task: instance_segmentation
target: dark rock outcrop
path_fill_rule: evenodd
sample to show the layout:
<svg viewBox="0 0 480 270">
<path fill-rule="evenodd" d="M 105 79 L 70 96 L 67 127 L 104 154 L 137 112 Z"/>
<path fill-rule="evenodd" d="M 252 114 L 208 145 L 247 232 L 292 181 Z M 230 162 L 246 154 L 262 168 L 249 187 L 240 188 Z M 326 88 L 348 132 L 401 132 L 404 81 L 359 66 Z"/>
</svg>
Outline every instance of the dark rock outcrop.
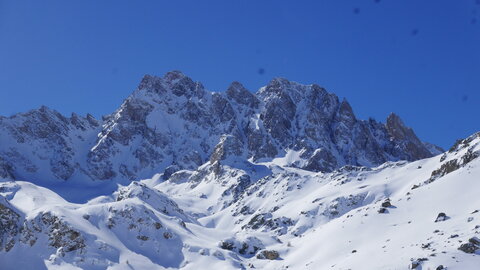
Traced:
<svg viewBox="0 0 480 270">
<path fill-rule="evenodd" d="M 444 213 L 442 212 L 438 214 L 436 220 L 435 218 L 435 222 L 439 222 L 444 221 L 448 219 L 448 216 Z"/>
<path fill-rule="evenodd" d="M 405 125 L 398 115 L 393 113 L 388 116 L 386 123 L 386 128 L 391 138 L 397 141 L 396 150 L 405 155 L 407 160 L 411 161 L 426 158 L 432 156 L 432 153 L 425 147 L 424 143 L 419 140 L 412 129 L 405 126 Z"/>
<path fill-rule="evenodd" d="M 17 235 L 21 232 L 21 227 L 19 223 L 20 221 L 20 216 L 10 205 L 5 199 L 4 197 L 0 196 L 0 251 L 6 250 L 4 251 L 8 252 L 14 246 Z"/>
<path fill-rule="evenodd" d="M 477 250 L 480 250 L 480 246 L 471 242 L 467 243 L 461 244 L 458 250 L 463 251 L 463 252 L 471 254 L 476 253 Z"/>
<path fill-rule="evenodd" d="M 279 253 L 277 251 L 273 250 L 263 250 L 257 255 L 257 259 L 264 259 L 271 260 L 275 260 L 279 258 Z"/>
</svg>

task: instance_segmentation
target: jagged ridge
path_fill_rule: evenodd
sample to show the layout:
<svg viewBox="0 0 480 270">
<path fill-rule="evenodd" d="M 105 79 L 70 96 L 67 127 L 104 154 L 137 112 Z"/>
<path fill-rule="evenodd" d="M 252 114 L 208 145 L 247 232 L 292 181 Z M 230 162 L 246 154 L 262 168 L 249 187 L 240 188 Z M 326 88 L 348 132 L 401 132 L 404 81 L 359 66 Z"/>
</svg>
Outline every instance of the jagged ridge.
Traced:
<svg viewBox="0 0 480 270">
<path fill-rule="evenodd" d="M 162 77 L 145 75 L 137 88 L 114 113 L 98 121 L 90 115 L 83 117 L 74 114 L 70 117 L 65 117 L 55 111 L 45 107 L 9 117 L 0 117 L 0 134 L 4 143 L 0 147 L 0 177 L 8 179 L 36 179 L 40 181 L 70 180 L 80 182 L 87 180 L 114 180 L 123 184 L 135 179 L 150 177 L 156 173 L 165 172 L 165 176 L 182 169 L 195 169 L 208 161 L 224 135 L 232 136 L 236 142 L 235 146 L 245 160 L 256 162 L 277 160 L 285 165 L 312 171 L 330 171 L 345 165 L 376 166 L 387 161 L 422 159 L 439 153 L 435 148 L 420 141 L 411 129 L 406 127 L 397 115 L 391 114 L 384 125 L 374 120 L 358 120 L 348 102 L 339 98 L 316 84 L 304 85 L 281 78 L 274 79 L 254 95 L 237 82 L 233 82 L 225 92 L 216 93 L 205 90 L 202 84 L 194 81 L 177 70 Z"/>
</svg>

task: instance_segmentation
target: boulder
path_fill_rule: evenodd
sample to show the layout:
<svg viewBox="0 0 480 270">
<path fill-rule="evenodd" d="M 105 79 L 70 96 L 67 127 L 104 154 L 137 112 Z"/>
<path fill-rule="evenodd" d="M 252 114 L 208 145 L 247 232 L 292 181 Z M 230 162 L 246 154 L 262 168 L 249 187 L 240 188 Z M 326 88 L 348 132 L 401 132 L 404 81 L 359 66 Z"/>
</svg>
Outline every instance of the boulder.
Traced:
<svg viewBox="0 0 480 270">
<path fill-rule="evenodd" d="M 380 214 L 384 213 L 388 213 L 388 210 L 385 208 L 383 207 L 379 209 L 378 212 L 378 213 L 382 213 Z"/>
<path fill-rule="evenodd" d="M 273 250 L 264 250 L 257 255 L 257 259 L 262 259 L 275 260 L 279 258 L 279 253 L 277 251 Z"/>
<path fill-rule="evenodd" d="M 479 248 L 477 245 L 470 243 L 463 243 L 458 249 L 466 253 L 472 254 L 476 252 Z"/>
<path fill-rule="evenodd" d="M 392 205 L 389 198 L 388 198 L 383 202 L 382 202 L 381 206 L 387 208 L 387 207 L 391 207 Z"/>
<path fill-rule="evenodd" d="M 444 221 L 448 219 L 448 216 L 444 213 L 442 212 L 438 214 L 436 220 L 435 218 L 435 222 L 440 222 Z"/>
<path fill-rule="evenodd" d="M 477 237 L 473 237 L 469 239 L 469 243 L 471 243 L 475 245 L 480 246 L 480 239 Z"/>
</svg>

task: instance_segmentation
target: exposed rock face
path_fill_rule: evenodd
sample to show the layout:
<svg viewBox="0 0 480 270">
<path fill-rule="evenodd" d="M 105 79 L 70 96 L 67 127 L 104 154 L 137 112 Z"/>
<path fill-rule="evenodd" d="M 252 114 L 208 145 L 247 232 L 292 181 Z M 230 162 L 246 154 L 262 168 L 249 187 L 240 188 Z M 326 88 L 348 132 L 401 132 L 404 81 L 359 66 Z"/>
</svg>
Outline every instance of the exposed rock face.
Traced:
<svg viewBox="0 0 480 270">
<path fill-rule="evenodd" d="M 8 118 L 0 117 L 0 133 L 5 143 L 0 144 L 0 178 L 15 179 L 26 179 L 30 177 L 36 178 L 39 174 L 45 174 L 54 179 L 65 180 L 70 179 L 79 168 L 77 154 L 88 150 L 82 148 L 92 143 L 92 138 L 101 130 L 98 122 L 89 115 L 85 118 L 74 114 L 69 118 L 63 116 L 57 112 L 43 106 L 39 109 L 20 114 Z M 86 171 L 84 175 L 89 175 Z"/>
<path fill-rule="evenodd" d="M 412 129 L 405 126 L 402 120 L 396 114 L 392 113 L 387 117 L 386 127 L 388 132 L 391 137 L 398 142 L 397 146 L 396 146 L 400 153 L 404 154 L 407 160 L 411 161 L 425 158 L 430 157 L 432 154 L 427 148 L 424 143 L 419 140 Z"/>
<path fill-rule="evenodd" d="M 17 244 L 22 244 L 32 246 L 36 244 L 38 239 L 43 235 L 47 237 L 49 246 L 62 252 L 69 252 L 82 249 L 86 247 L 84 238 L 79 231 L 75 230 L 59 218 L 50 212 L 44 213 L 40 213 L 34 218 L 29 220 L 25 220 L 9 204 L 3 197 L 0 197 L 0 251 L 8 252 Z"/>
<path fill-rule="evenodd" d="M 432 171 L 431 176 L 425 183 L 429 183 L 435 181 L 436 179 L 446 175 L 457 170 L 462 167 L 466 166 L 468 164 L 472 161 L 480 157 L 480 151 L 474 151 L 474 149 L 478 143 L 472 143 L 476 138 L 480 138 L 480 133 L 477 133 L 463 140 L 457 141 L 455 145 L 447 152 L 449 153 L 444 153 L 440 159 L 440 162 L 443 162 L 441 166 L 436 170 Z M 448 160 L 446 159 L 451 156 L 455 157 Z M 460 157 L 459 153 L 462 151 L 463 153 Z"/>
<path fill-rule="evenodd" d="M 480 249 L 480 247 L 479 246 L 472 243 L 464 243 L 463 245 L 462 243 L 458 249 L 466 253 L 472 254 L 476 252 L 476 251 Z"/>
<path fill-rule="evenodd" d="M 438 214 L 436 220 L 435 218 L 435 222 L 439 222 L 444 221 L 448 219 L 448 216 L 444 213 L 443 212 Z"/>
<path fill-rule="evenodd" d="M 56 216 L 50 213 L 42 213 L 38 218 L 32 221 L 31 225 L 34 231 L 35 229 L 42 228 L 43 232 L 49 236 L 49 245 L 57 249 L 62 249 L 62 251 L 67 252 L 78 250 L 86 247 L 84 239 L 80 232 L 71 227 Z M 34 239 L 26 239 L 32 241 Z"/>
<path fill-rule="evenodd" d="M 258 254 L 257 257 L 258 259 L 262 259 L 275 260 L 279 258 L 279 253 L 277 251 L 273 250 L 265 250 Z"/>
<path fill-rule="evenodd" d="M 8 180 L 13 179 L 13 173 L 14 169 L 13 165 L 6 161 L 1 157 L 0 158 L 0 179 L 6 179 Z"/>
<path fill-rule="evenodd" d="M 242 256 L 247 257 L 251 257 L 256 254 L 259 250 L 264 248 L 263 244 L 260 240 L 255 237 L 249 237 L 243 241 L 240 241 L 236 239 L 230 239 L 224 240 L 219 243 L 219 247 L 222 249 L 236 252 Z"/>
<path fill-rule="evenodd" d="M 19 223 L 20 219 L 20 215 L 15 211 L 11 208 L 10 204 L 6 201 L 4 197 L 0 196 L 0 251 L 4 250 L 7 252 L 14 246 L 16 237 L 20 231 L 20 227 Z"/>
<path fill-rule="evenodd" d="M 264 161 L 285 157 L 288 153 L 297 153 L 298 158 L 289 160 L 287 165 L 314 171 L 331 171 L 345 165 L 366 166 L 376 166 L 390 160 L 414 160 L 428 157 L 438 153 L 438 149 L 419 140 L 411 129 L 405 126 L 398 116 L 393 114 L 389 116 L 385 125 L 374 120 L 363 121 L 356 118 L 347 100 L 339 101 L 337 96 L 316 85 L 303 85 L 279 78 L 273 80 L 254 95 L 237 82 L 233 82 L 225 92 L 215 93 L 206 91 L 201 83 L 194 81 L 178 71 L 168 72 L 164 77 L 144 76 L 138 87 L 123 103 L 118 110 L 98 121 L 90 115 L 84 117 L 74 114 L 69 118 L 45 107 L 9 117 L 0 117 L 0 135 L 10 143 L 0 145 L 0 179 L 35 179 L 41 176 L 39 181 L 66 180 L 74 179 L 111 180 L 126 182 L 165 171 L 167 178 L 178 170 L 195 169 L 207 162 L 219 162 L 233 155 L 245 160 Z"/>
<path fill-rule="evenodd" d="M 216 145 L 212 154 L 209 161 L 213 164 L 221 161 L 226 159 L 230 157 L 241 157 L 243 153 L 244 148 L 242 142 L 235 137 L 231 135 L 225 135 L 220 138 L 220 142 Z"/>
</svg>

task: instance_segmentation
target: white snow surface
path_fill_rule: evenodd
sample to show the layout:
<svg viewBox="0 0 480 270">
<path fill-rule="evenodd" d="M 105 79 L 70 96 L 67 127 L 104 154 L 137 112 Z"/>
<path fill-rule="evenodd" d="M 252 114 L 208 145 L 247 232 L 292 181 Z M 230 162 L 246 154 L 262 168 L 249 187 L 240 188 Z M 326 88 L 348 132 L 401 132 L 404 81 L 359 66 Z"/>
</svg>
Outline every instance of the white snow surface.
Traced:
<svg viewBox="0 0 480 270">
<path fill-rule="evenodd" d="M 219 166 L 208 162 L 194 171 L 183 170 L 175 173 L 167 180 L 162 180 L 161 174 L 117 188 L 112 194 L 100 196 L 88 188 L 76 187 L 76 192 L 90 198 L 86 203 L 71 203 L 49 189 L 30 182 L 3 180 L 0 187 L 0 269 L 251 269 L 443 269 L 480 269 L 480 248 L 470 254 L 457 249 L 480 235 L 480 136 L 478 132 L 442 155 L 413 162 L 389 162 L 375 168 L 346 166 L 331 173 L 316 173 L 286 166 L 289 157 L 295 157 L 299 153 L 289 152 L 285 158 L 257 164 L 226 159 Z M 271 260 L 262 255 L 266 251 L 276 251 L 279 257 Z M 435 222 L 439 213 L 446 213 L 446 220 Z M 391 205 L 381 206 L 388 200 Z"/>
</svg>

